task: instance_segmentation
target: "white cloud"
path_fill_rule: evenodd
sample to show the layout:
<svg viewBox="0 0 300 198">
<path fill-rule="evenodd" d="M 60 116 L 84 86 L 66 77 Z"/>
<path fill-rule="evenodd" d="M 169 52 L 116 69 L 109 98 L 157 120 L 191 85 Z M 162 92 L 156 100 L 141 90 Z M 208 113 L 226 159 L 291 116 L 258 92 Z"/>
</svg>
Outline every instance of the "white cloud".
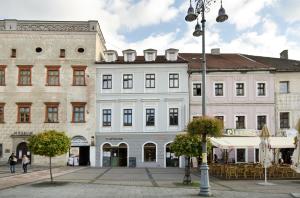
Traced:
<svg viewBox="0 0 300 198">
<path fill-rule="evenodd" d="M 299 9 L 300 11 L 300 5 L 299 0 L 280 0 L 276 6 L 278 12 L 280 16 L 284 17 L 285 20 L 291 23 L 298 22 L 300 22 L 300 14 Z"/>
</svg>

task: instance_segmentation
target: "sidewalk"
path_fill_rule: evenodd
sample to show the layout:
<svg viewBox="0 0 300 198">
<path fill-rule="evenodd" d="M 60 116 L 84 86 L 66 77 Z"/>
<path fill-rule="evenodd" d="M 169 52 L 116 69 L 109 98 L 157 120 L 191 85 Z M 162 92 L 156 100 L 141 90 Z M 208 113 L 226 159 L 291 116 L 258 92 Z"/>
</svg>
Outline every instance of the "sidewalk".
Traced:
<svg viewBox="0 0 300 198">
<path fill-rule="evenodd" d="M 1 173 L 2 177 L 0 179 L 0 190 L 1 190 L 12 187 L 21 185 L 38 181 L 48 179 L 50 179 L 50 175 L 48 167 L 36 167 L 32 169 L 31 168 L 30 172 L 26 173 L 25 174 L 20 172 L 20 173 L 11 174 L 11 173 L 7 171 L 3 172 L 1 168 Z M 65 167 L 60 167 L 58 168 L 54 168 L 52 169 L 53 177 L 55 177 L 74 172 L 79 170 L 83 168 Z M 44 170 L 39 170 L 42 169 Z"/>
</svg>

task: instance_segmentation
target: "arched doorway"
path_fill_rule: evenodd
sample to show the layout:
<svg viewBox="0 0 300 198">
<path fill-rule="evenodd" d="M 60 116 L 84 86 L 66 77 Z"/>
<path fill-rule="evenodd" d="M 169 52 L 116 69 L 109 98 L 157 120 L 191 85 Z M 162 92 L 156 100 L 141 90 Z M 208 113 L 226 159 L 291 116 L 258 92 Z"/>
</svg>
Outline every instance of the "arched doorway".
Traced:
<svg viewBox="0 0 300 198">
<path fill-rule="evenodd" d="M 127 144 L 123 143 L 122 143 L 117 146 L 113 146 L 108 143 L 105 143 L 102 148 L 103 150 L 103 167 L 127 167 L 127 161 L 128 149 Z"/>
<path fill-rule="evenodd" d="M 88 142 L 85 137 L 81 136 L 74 136 L 71 141 L 70 156 L 70 157 L 77 158 L 78 160 L 78 165 L 85 166 L 89 165 L 90 163 L 90 146 Z"/>
<path fill-rule="evenodd" d="M 179 158 L 175 156 L 175 155 L 174 151 L 173 153 L 170 147 L 171 143 L 168 143 L 166 146 L 166 151 L 165 149 L 166 155 L 166 167 L 179 167 Z"/>
<path fill-rule="evenodd" d="M 22 142 L 18 144 L 16 151 L 16 155 L 18 159 L 18 162 L 21 162 L 22 158 L 23 155 L 27 155 L 27 156 L 30 160 L 30 164 L 31 162 L 31 153 L 28 148 L 28 146 L 26 142 Z"/>
</svg>

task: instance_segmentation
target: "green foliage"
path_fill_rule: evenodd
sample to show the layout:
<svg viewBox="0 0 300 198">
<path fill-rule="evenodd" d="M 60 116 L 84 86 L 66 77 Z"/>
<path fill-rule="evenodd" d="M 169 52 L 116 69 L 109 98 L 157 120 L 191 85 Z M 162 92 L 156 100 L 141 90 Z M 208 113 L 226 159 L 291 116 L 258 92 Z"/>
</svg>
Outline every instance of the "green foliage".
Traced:
<svg viewBox="0 0 300 198">
<path fill-rule="evenodd" d="M 175 154 L 177 156 L 182 156 L 182 155 L 190 157 L 196 157 L 201 155 L 201 141 L 200 136 L 195 135 L 183 134 L 178 134 L 180 135 L 176 135 L 176 136 L 173 143 L 171 143 L 171 149 Z"/>
<path fill-rule="evenodd" d="M 71 144 L 71 139 L 66 136 L 64 132 L 58 132 L 54 130 L 48 130 L 50 131 L 45 131 L 39 134 L 34 135 L 29 138 L 29 148 L 34 154 L 43 156 L 52 157 L 58 156 L 67 153 Z"/>
<path fill-rule="evenodd" d="M 203 116 L 196 119 L 195 119 L 188 124 L 188 132 L 191 134 L 197 134 L 202 136 L 203 135 L 207 135 L 211 137 L 218 137 L 222 136 L 223 132 L 223 125 L 222 121 L 213 117 Z"/>
</svg>

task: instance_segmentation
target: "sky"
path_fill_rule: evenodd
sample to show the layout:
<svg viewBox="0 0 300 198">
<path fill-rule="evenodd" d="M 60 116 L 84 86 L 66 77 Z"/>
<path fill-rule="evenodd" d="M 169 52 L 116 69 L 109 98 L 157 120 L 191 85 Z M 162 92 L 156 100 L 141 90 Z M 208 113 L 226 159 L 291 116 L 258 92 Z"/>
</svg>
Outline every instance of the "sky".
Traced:
<svg viewBox="0 0 300 198">
<path fill-rule="evenodd" d="M 123 50 L 131 48 L 137 50 L 137 53 L 141 55 L 144 49 L 152 48 L 157 49 L 159 54 L 164 54 L 164 50 L 170 48 L 177 48 L 181 52 L 188 52 L 201 53 L 202 49 L 202 38 L 192 36 L 196 22 L 189 23 L 184 20 L 189 4 L 189 0 L 0 0 L 0 19 L 34 20 L 98 20 L 106 42 L 107 49 L 117 50 L 121 54 Z M 212 48 L 220 48 L 221 53 L 238 53 L 274 57 L 278 57 L 281 51 L 288 49 L 290 59 L 300 60 L 300 0 L 223 0 L 223 5 L 229 17 L 227 21 L 223 23 L 217 23 L 216 19 L 220 5 L 220 0 L 212 0 L 209 6 L 210 10 L 206 13 L 206 52 L 209 53 Z"/>
</svg>

